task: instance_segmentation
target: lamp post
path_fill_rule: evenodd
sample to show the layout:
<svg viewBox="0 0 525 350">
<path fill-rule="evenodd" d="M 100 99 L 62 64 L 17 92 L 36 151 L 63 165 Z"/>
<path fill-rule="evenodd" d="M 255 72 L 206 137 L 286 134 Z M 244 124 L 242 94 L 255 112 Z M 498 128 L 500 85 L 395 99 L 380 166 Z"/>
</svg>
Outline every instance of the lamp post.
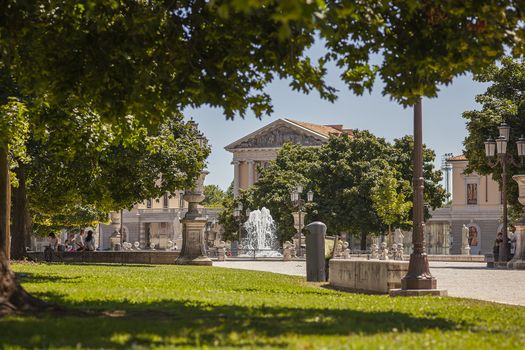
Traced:
<svg viewBox="0 0 525 350">
<path fill-rule="evenodd" d="M 238 240 L 240 243 L 241 237 L 242 223 L 241 214 L 243 209 L 243 205 L 240 201 L 233 213 L 234 216 L 238 221 L 239 228 L 238 233 Z"/>
<path fill-rule="evenodd" d="M 499 165 L 502 169 L 501 177 L 502 179 L 503 228 L 502 229 L 503 241 L 499 249 L 499 262 L 505 264 L 509 259 L 508 234 L 507 229 L 508 225 L 507 210 L 507 195 L 506 191 L 507 185 L 507 174 L 508 166 L 512 164 L 518 167 L 523 166 L 523 158 L 525 155 L 525 139 L 522 137 L 516 141 L 517 150 L 521 161 L 517 163 L 512 155 L 507 153 L 507 147 L 510 137 L 510 126 L 503 122 L 498 128 L 499 136 L 496 140 L 490 138 L 484 143 L 485 147 L 485 153 L 490 167 L 494 168 Z"/>
<path fill-rule="evenodd" d="M 302 216 L 305 202 L 301 197 L 303 190 L 303 186 L 299 185 L 292 191 L 290 195 L 291 201 L 293 205 L 297 210 L 298 219 L 296 223 L 298 234 L 298 256 L 301 257 L 302 255 L 302 241 L 301 243 L 302 222 L 305 218 Z M 313 202 L 313 191 L 309 190 L 307 193 L 307 202 Z M 295 218 L 294 216 L 294 221 L 296 221 Z"/>
</svg>

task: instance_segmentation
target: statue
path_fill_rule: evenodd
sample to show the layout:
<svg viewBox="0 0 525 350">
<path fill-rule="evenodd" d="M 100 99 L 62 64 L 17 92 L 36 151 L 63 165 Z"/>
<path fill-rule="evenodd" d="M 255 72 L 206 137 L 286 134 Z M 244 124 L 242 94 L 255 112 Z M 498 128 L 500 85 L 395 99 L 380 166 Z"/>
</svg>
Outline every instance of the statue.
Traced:
<svg viewBox="0 0 525 350">
<path fill-rule="evenodd" d="M 333 248 L 335 249 L 334 256 L 336 258 L 338 258 L 342 256 L 343 248 L 343 242 L 340 240 L 338 240 L 336 246 Z"/>
<path fill-rule="evenodd" d="M 374 243 L 371 247 L 371 259 L 379 259 L 378 246 L 378 245 Z"/>
<path fill-rule="evenodd" d="M 140 250 L 140 242 L 137 241 L 133 243 L 135 250 Z"/>
<path fill-rule="evenodd" d="M 403 261 L 404 257 L 403 259 L 404 252 L 404 248 L 402 243 L 398 243 L 397 246 L 397 259 L 394 260 L 396 260 Z"/>
<path fill-rule="evenodd" d="M 217 246 L 217 260 L 220 261 L 225 261 L 226 257 L 226 244 L 224 241 L 220 241 Z"/>
<path fill-rule="evenodd" d="M 392 244 L 390 252 L 393 260 L 396 260 L 398 252 L 397 253 L 398 247 L 396 243 L 395 243 L 393 244 Z"/>
<path fill-rule="evenodd" d="M 342 257 L 344 259 L 350 259 L 350 251 L 348 242 L 344 242 L 343 244 L 343 248 Z"/>
<path fill-rule="evenodd" d="M 380 255 L 379 260 L 389 260 L 388 252 L 389 254 L 389 252 L 387 248 L 387 244 L 386 242 L 382 242 L 381 245 L 381 251 Z"/>
<path fill-rule="evenodd" d="M 283 261 L 289 261 L 293 258 L 295 257 L 295 244 L 289 241 L 286 241 L 283 245 Z"/>
<path fill-rule="evenodd" d="M 462 255 L 470 255 L 470 247 L 468 243 L 469 235 L 469 228 L 464 224 L 463 223 L 461 239 L 461 243 L 462 251 L 461 250 Z"/>
</svg>

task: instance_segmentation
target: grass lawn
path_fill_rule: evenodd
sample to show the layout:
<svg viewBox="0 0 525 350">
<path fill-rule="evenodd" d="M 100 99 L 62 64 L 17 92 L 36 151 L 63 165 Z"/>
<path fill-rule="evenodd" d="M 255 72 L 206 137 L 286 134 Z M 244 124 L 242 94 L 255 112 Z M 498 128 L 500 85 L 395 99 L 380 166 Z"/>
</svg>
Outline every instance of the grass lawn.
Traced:
<svg viewBox="0 0 525 350">
<path fill-rule="evenodd" d="M 525 308 L 454 298 L 396 298 L 362 295 L 339 292 L 306 283 L 303 278 L 266 273 L 218 268 L 167 266 L 75 265 L 13 264 L 14 271 L 23 274 L 22 284 L 30 292 L 45 299 L 84 312 L 67 315 L 43 315 L 27 317 L 11 316 L 0 320 L 0 343 L 5 348 L 206 348 L 355 349 L 525 349 Z"/>
</svg>

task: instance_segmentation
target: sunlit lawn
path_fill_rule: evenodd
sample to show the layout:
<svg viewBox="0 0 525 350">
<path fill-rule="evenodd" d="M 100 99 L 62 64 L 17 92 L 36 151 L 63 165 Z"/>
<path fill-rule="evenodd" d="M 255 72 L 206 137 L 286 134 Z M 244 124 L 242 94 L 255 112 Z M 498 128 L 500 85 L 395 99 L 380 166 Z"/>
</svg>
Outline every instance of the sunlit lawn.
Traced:
<svg viewBox="0 0 525 350">
<path fill-rule="evenodd" d="M 328 349 L 521 349 L 525 348 L 525 308 L 452 298 L 392 298 L 385 296 L 358 295 L 334 291 L 315 285 L 306 284 L 303 278 L 268 273 L 204 267 L 156 266 L 14 264 L 13 269 L 22 275 L 23 286 L 30 292 L 47 300 L 82 312 L 63 315 L 43 315 L 27 317 L 11 317 L 0 319 L 0 342 L 4 348 L 132 348 L 150 347 L 167 348 L 269 348 Z"/>
</svg>

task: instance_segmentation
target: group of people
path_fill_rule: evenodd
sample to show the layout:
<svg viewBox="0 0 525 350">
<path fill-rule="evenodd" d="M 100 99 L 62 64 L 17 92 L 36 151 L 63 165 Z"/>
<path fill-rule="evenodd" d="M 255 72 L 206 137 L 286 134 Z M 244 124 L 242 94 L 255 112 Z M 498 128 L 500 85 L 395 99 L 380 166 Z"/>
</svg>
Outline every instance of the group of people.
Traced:
<svg viewBox="0 0 525 350">
<path fill-rule="evenodd" d="M 92 230 L 87 231 L 87 233 L 82 229 L 77 233 L 76 233 L 72 239 L 67 238 L 62 246 L 59 239 L 54 232 L 49 233 L 48 238 L 49 248 L 54 251 L 62 250 L 70 252 L 75 251 L 96 251 L 95 243 L 95 239 L 94 234 Z"/>
</svg>

